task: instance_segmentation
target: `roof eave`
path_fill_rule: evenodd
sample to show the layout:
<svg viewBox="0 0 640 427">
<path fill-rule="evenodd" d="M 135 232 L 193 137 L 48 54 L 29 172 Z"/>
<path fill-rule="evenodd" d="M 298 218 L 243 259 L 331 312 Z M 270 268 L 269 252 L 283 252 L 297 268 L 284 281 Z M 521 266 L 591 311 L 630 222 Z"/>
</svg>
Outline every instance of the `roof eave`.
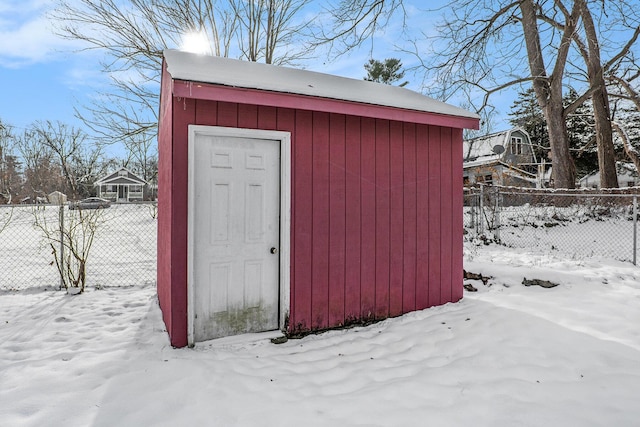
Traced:
<svg viewBox="0 0 640 427">
<path fill-rule="evenodd" d="M 123 180 L 130 181 L 129 183 L 120 185 L 145 185 L 149 184 L 145 181 L 141 179 L 136 179 L 129 177 L 121 176 L 117 176 L 115 177 L 111 177 L 101 180 L 96 181 L 94 185 L 107 185 L 111 184 L 115 181 L 119 180 Z"/>
<path fill-rule="evenodd" d="M 462 129 L 479 129 L 479 119 L 475 117 L 469 117 L 449 115 L 433 112 L 412 110 L 389 106 L 368 104 L 337 99 L 317 97 L 293 93 L 276 92 L 257 89 L 236 87 L 174 79 L 173 84 L 173 95 L 176 97 L 257 105 L 317 111 L 400 121 Z"/>
</svg>

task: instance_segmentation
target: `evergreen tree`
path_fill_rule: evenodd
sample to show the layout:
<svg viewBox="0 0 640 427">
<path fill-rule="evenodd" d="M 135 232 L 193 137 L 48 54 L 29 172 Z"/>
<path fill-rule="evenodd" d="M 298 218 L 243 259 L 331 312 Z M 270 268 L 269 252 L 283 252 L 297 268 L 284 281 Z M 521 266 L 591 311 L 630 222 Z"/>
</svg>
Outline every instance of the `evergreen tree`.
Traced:
<svg viewBox="0 0 640 427">
<path fill-rule="evenodd" d="M 369 62 L 364 65 L 365 70 L 367 71 L 367 75 L 364 80 L 377 82 L 391 85 L 404 78 L 405 73 L 402 69 L 402 63 L 399 59 L 393 58 L 386 58 L 383 62 L 374 59 L 370 59 Z M 408 84 L 408 80 L 403 82 L 397 86 L 403 87 Z"/>
<path fill-rule="evenodd" d="M 590 99 L 581 105 L 571 114 L 566 119 L 570 147 L 576 168 L 576 175 L 578 179 L 590 173 L 598 170 L 598 151 L 595 136 L 594 114 Z M 578 93 L 572 88 L 570 88 L 568 94 L 564 96 L 564 102 L 565 106 L 570 104 L 578 98 Z"/>
</svg>

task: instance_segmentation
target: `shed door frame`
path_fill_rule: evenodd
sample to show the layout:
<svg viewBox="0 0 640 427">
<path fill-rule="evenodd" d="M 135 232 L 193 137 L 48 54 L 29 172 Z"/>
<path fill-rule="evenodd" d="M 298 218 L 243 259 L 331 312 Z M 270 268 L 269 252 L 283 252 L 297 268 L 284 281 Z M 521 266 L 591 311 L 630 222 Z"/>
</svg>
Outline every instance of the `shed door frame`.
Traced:
<svg viewBox="0 0 640 427">
<path fill-rule="evenodd" d="M 291 132 L 199 125 L 188 125 L 188 196 L 187 271 L 187 332 L 188 346 L 194 346 L 194 322 L 195 308 L 193 303 L 194 299 L 194 270 L 193 265 L 195 205 L 194 192 L 195 169 L 194 164 L 194 144 L 197 136 L 202 135 L 220 137 L 232 137 L 275 140 L 280 142 L 280 223 L 279 294 L 279 329 L 283 329 L 289 314 L 290 302 L 290 248 L 291 208 Z"/>
</svg>

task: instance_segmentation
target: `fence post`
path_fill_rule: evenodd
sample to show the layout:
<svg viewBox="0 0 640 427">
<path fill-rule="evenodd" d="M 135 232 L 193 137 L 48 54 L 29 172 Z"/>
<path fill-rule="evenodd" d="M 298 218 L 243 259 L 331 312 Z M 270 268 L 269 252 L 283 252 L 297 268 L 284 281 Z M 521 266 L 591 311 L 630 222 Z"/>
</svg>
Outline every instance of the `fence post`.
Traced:
<svg viewBox="0 0 640 427">
<path fill-rule="evenodd" d="M 59 218 L 60 240 L 60 290 L 64 289 L 64 204 L 61 204 L 59 208 Z"/>
<path fill-rule="evenodd" d="M 500 241 L 500 228 L 501 220 L 500 222 L 501 209 L 500 200 L 501 194 L 496 186 L 494 190 L 495 200 L 495 223 L 494 240 L 499 243 Z"/>
<path fill-rule="evenodd" d="M 484 206 L 484 185 L 480 184 L 479 206 L 478 211 L 478 219 L 479 217 L 478 226 L 478 235 L 482 235 L 483 233 L 484 223 L 483 219 L 484 213 L 483 204 Z"/>
<path fill-rule="evenodd" d="M 637 266 L 637 218 L 638 214 L 637 209 L 637 196 L 634 195 L 633 202 L 633 264 Z"/>
</svg>

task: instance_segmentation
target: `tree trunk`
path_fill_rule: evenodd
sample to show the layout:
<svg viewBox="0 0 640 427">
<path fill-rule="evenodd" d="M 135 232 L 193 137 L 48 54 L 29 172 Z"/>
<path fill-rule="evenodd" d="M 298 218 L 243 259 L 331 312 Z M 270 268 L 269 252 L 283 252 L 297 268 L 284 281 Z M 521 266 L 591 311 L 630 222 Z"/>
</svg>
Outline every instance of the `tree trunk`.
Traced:
<svg viewBox="0 0 640 427">
<path fill-rule="evenodd" d="M 575 166 L 569 148 L 569 140 L 567 132 L 561 95 L 548 99 L 546 106 L 543 110 L 547 123 L 548 129 L 552 167 L 552 173 L 553 187 L 558 188 L 575 188 Z M 551 99 L 559 97 L 561 99 Z"/>
<path fill-rule="evenodd" d="M 592 97 L 597 146 L 601 188 L 618 188 L 615 160 L 615 153 L 613 141 L 613 134 L 608 93 L 604 78 L 597 33 L 590 11 L 585 0 L 579 0 L 578 2 L 587 40 L 588 54 L 585 58 L 590 86 L 593 91 Z"/>
<path fill-rule="evenodd" d="M 533 86 L 537 100 L 544 114 L 547 123 L 551 153 L 553 186 L 557 188 L 575 188 L 575 167 L 569 151 L 569 141 L 566 126 L 562 97 L 562 77 L 569 47 L 571 40 L 571 34 L 574 30 L 577 11 L 573 12 L 567 19 L 566 27 L 562 39 L 553 73 L 548 77 L 546 70 L 541 45 L 536 12 L 536 7 L 533 0 L 521 0 L 519 5 L 522 13 L 522 24 L 530 69 L 533 77 Z"/>
<path fill-rule="evenodd" d="M 618 188 L 618 182 L 615 161 L 615 154 L 613 142 L 612 127 L 610 119 L 610 110 L 607 91 L 604 85 L 604 80 L 602 79 L 603 85 L 601 89 L 596 90 L 592 97 L 593 102 L 596 137 L 598 156 L 598 163 L 600 174 L 600 184 L 601 188 Z M 602 72 L 599 76 L 602 78 Z"/>
</svg>

